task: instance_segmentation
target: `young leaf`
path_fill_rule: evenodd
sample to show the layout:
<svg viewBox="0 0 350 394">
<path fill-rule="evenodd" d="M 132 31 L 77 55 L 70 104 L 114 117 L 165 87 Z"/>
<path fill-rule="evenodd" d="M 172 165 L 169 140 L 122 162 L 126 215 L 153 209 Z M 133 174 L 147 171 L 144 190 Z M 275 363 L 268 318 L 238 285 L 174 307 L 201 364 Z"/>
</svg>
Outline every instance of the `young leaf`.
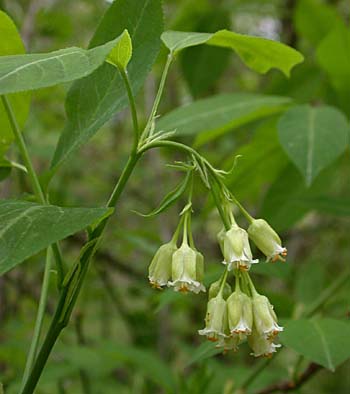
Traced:
<svg viewBox="0 0 350 394">
<path fill-rule="evenodd" d="M 2 56 L 10 55 L 23 54 L 25 51 L 21 38 L 14 23 L 4 12 L 0 11 L 0 37 L 5 37 L 6 39 L 0 40 L 0 62 Z M 29 114 L 30 100 L 30 93 L 26 92 L 21 92 L 23 93 L 11 94 L 7 97 L 11 104 L 20 128 L 22 129 Z M 13 138 L 12 130 L 5 111 L 2 101 L 0 101 L 0 159 L 6 151 L 8 147 L 12 142 L 14 137 Z"/>
<path fill-rule="evenodd" d="M 220 47 L 229 48 L 235 51 L 244 63 L 255 71 L 263 74 L 273 68 L 281 70 L 286 76 L 290 76 L 290 70 L 296 65 L 302 62 L 304 58 L 298 51 L 279 42 L 259 37 L 244 35 L 226 30 L 221 30 L 213 34 L 207 33 L 168 31 L 162 34 L 162 39 L 164 43 L 170 51 L 175 54 L 185 48 L 202 44 L 206 44 Z"/>
<path fill-rule="evenodd" d="M 126 70 L 128 64 L 131 58 L 132 54 L 132 42 L 129 34 L 127 30 L 125 29 L 121 36 L 120 40 L 118 42 L 107 57 L 106 61 L 111 64 L 121 69 Z"/>
<path fill-rule="evenodd" d="M 119 72 L 108 64 L 105 64 L 89 76 L 80 81 L 76 81 L 72 86 L 67 96 L 66 109 L 68 119 L 59 141 L 51 165 L 53 173 L 64 160 L 83 144 L 89 140 L 99 129 L 109 119 L 128 104 L 127 94 Z M 106 12 L 95 34 L 90 43 L 90 47 L 94 47 L 109 40 L 127 29 L 132 40 L 133 46 L 133 55 L 128 67 L 128 72 L 134 94 L 140 89 L 157 56 L 160 46 L 160 37 L 163 27 L 163 20 L 161 4 L 161 0 L 118 0 L 113 3 Z"/>
<path fill-rule="evenodd" d="M 50 205 L 46 206 L 19 200 L 2 200 L 0 203 L 0 274 L 5 273 L 21 262 L 57 241 L 63 239 L 72 234 L 85 228 L 89 225 L 95 222 L 105 215 L 109 215 L 114 211 L 106 208 L 64 208 Z"/>
<path fill-rule="evenodd" d="M 278 126 L 280 142 L 290 159 L 296 166 L 302 174 L 305 180 L 307 186 L 310 186 L 314 179 L 319 173 L 323 169 L 330 165 L 336 158 L 342 154 L 348 145 L 350 128 L 347 119 L 341 112 L 334 108 L 326 106 L 314 108 L 308 105 L 301 105 L 289 109 L 280 119 Z"/>
<path fill-rule="evenodd" d="M 103 45 L 87 50 L 75 47 L 68 48 L 48 53 L 7 56 L 0 57 L 0 94 L 5 94 L 37 89 L 47 87 L 81 78 L 91 73 L 102 64 L 108 55 L 121 38 L 119 36 Z"/>
<path fill-rule="evenodd" d="M 280 112 L 286 109 L 291 100 L 287 97 L 269 96 L 245 93 L 234 93 L 232 94 L 223 94 L 200 100 L 174 110 L 160 118 L 156 123 L 156 130 L 165 132 L 171 130 L 176 130 L 176 135 L 198 135 L 196 140 L 197 144 L 202 144 L 218 137 L 238 127 L 258 119 L 266 117 Z"/>
<path fill-rule="evenodd" d="M 156 215 L 162 212 L 174 203 L 184 192 L 185 191 L 191 176 L 191 171 L 188 171 L 184 179 L 177 185 L 175 189 L 169 192 L 163 199 L 159 205 L 159 207 L 153 210 L 149 213 L 148 214 L 144 214 L 134 211 L 138 214 L 144 217 L 151 217 Z"/>
<path fill-rule="evenodd" d="M 341 320 L 329 319 L 316 319 L 308 320 L 304 319 L 302 320 L 294 320 L 288 321 L 283 332 L 279 335 L 282 344 L 294 350 L 309 360 L 319 364 L 332 371 L 339 365 L 350 357 L 350 324 Z"/>
</svg>

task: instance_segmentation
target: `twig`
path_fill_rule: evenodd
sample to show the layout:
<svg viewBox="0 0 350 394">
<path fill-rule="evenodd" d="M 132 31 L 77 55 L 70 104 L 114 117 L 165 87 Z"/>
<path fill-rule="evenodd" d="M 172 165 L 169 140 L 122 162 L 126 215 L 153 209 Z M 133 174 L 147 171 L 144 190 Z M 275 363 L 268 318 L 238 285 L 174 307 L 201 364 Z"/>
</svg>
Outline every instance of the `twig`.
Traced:
<svg viewBox="0 0 350 394">
<path fill-rule="evenodd" d="M 301 375 L 295 380 L 291 380 L 283 381 L 279 383 L 271 385 L 257 392 L 257 394 L 268 394 L 278 392 L 286 392 L 293 391 L 301 387 L 305 383 L 311 379 L 315 374 L 323 368 L 318 364 L 314 363 L 310 363 Z"/>
</svg>

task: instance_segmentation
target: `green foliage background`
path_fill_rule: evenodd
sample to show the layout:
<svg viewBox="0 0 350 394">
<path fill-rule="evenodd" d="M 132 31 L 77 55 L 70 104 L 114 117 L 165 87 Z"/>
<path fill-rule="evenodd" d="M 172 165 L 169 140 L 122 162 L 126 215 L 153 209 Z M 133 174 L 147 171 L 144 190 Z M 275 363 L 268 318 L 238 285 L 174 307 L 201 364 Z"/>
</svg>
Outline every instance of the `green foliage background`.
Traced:
<svg viewBox="0 0 350 394">
<path fill-rule="evenodd" d="M 293 0 L 163 0 L 165 30 L 212 32 L 225 28 L 235 31 L 279 40 L 301 51 L 306 60 L 293 70 L 289 79 L 274 70 L 262 76 L 250 70 L 227 49 L 204 45 L 184 50 L 172 66 L 159 112 L 162 116 L 179 106 L 220 94 L 217 105 L 221 109 L 230 94 L 242 94 L 235 98 L 240 104 L 246 95 L 264 103 L 243 111 L 228 109 L 228 118 L 215 116 L 198 124 L 187 123 L 176 139 L 195 144 L 216 166 L 230 169 L 236 155 L 242 155 L 228 181 L 229 187 L 256 217 L 264 217 L 279 231 L 289 251 L 287 264 L 260 265 L 252 269 L 257 286 L 269 297 L 286 329 L 282 341 L 287 348 L 273 359 L 248 389 L 248 393 L 256 393 L 270 384 L 290 379 L 296 364 L 301 372 L 311 361 L 317 361 L 335 372 L 324 369 L 294 392 L 307 393 L 347 393 L 350 389 L 349 335 L 350 280 L 317 311 L 316 322 L 293 328 L 293 320 L 305 314 L 326 287 L 348 270 L 349 259 L 350 201 L 349 163 L 350 69 L 350 32 L 348 23 L 349 1 Z M 147 283 L 147 267 L 157 247 L 171 237 L 184 201 L 180 201 L 156 218 L 142 218 L 131 211 L 149 212 L 181 178 L 181 174 L 163 166 L 183 157 L 164 150 L 149 152 L 132 177 L 89 273 L 70 326 L 64 332 L 46 368 L 37 393 L 173 393 L 187 393 L 230 394 L 262 361 L 251 357 L 244 347 L 237 353 L 210 355 L 215 353 L 196 332 L 202 327 L 207 295 L 182 295 L 170 291 L 154 292 Z M 51 185 L 50 202 L 62 206 L 102 206 L 128 155 L 132 138 L 130 117 L 127 108 L 113 118 L 59 170 Z M 108 4 L 104 0 L 50 1 L 1 0 L 0 5 L 14 20 L 20 30 L 28 52 L 47 52 L 76 45 L 86 48 Z M 9 394 L 18 392 L 26 354 L 30 341 L 43 271 L 44 254 L 40 253 L 0 278 L 0 380 Z M 25 127 L 25 136 L 37 169 L 47 169 L 65 121 L 64 101 L 69 84 L 34 91 L 30 115 Z M 205 189 L 199 182 L 195 187 L 193 227 L 196 243 L 206 258 L 206 285 L 218 278 L 222 269 L 216 234 L 222 226 Z M 316 112 L 311 106 L 318 108 L 333 107 L 332 115 L 316 118 L 325 134 L 317 143 L 320 153 L 312 164 L 312 177 L 307 176 L 306 152 L 290 149 L 284 141 L 307 124 L 301 120 L 310 112 Z M 163 46 L 155 66 L 137 97 L 141 123 L 146 123 L 166 56 Z M 14 168 L 11 176 L 0 184 L 0 198 L 9 198 L 29 191 L 26 176 Z M 62 245 L 68 260 L 76 258 L 85 236 L 79 233 L 68 238 Z M 326 339 L 330 356 L 324 360 L 324 343 L 316 338 L 309 324 L 317 324 Z M 171 114 L 159 119 L 159 127 L 173 127 Z M 300 110 L 298 124 L 288 122 L 288 114 Z M 6 157 L 19 162 L 17 151 L 13 146 Z M 51 315 L 56 303 L 51 299 L 46 315 Z M 329 160 L 317 161 L 327 149 Z M 216 105 L 204 103 L 203 111 Z M 83 384 L 90 381 L 90 392 Z M 196 108 L 189 115 L 199 114 Z"/>
</svg>

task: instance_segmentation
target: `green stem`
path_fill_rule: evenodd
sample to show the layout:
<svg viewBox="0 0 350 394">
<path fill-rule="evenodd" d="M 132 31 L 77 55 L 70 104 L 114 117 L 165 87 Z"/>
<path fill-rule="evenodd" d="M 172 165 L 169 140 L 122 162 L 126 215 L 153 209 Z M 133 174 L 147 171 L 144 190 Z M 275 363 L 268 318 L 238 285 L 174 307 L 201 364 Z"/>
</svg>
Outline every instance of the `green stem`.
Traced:
<svg viewBox="0 0 350 394">
<path fill-rule="evenodd" d="M 47 333 L 46 337 L 23 389 L 20 394 L 31 394 L 33 393 L 50 354 L 62 330 L 67 326 L 73 309 L 85 278 L 90 263 L 100 241 L 109 218 L 105 218 L 90 235 L 88 241 L 82 250 L 81 255 L 69 274 L 63 285 L 56 310 Z M 132 172 L 141 154 L 131 155 L 115 187 L 107 204 L 108 207 L 115 206 L 119 199 Z"/>
<path fill-rule="evenodd" d="M 11 126 L 17 144 L 19 148 L 29 176 L 36 196 L 38 201 L 43 204 L 46 204 L 46 200 L 42 190 L 41 186 L 30 157 L 23 137 L 18 124 L 14 113 L 12 107 L 10 103 L 5 95 L 1 96 L 3 104 Z"/>
<path fill-rule="evenodd" d="M 153 104 L 151 112 L 144 130 L 141 136 L 140 140 L 141 144 L 149 135 L 152 135 L 152 123 L 157 113 L 157 112 L 162 95 L 164 89 L 165 83 L 169 69 L 173 59 L 173 55 L 170 53 L 167 58 L 166 64 L 165 64 L 161 78 L 159 86 L 154 103 Z"/>
<path fill-rule="evenodd" d="M 210 163 L 204 158 L 194 149 L 188 146 L 178 142 L 172 141 L 164 140 L 162 141 L 156 141 L 145 144 L 141 146 L 138 152 L 143 153 L 148 150 L 157 147 L 161 148 L 164 147 L 170 147 L 187 152 L 188 154 L 192 155 L 201 162 L 201 161 L 206 165 L 210 172 L 210 173 L 220 189 L 225 189 L 229 193 L 231 198 L 241 211 L 250 223 L 254 220 L 252 217 L 231 193 L 227 189 L 218 175 L 216 171 Z M 227 230 L 231 227 L 228 219 L 222 208 L 222 202 L 219 203 L 219 196 L 214 197 L 214 191 L 213 193 L 214 200 L 218 208 L 220 215 Z"/>
<path fill-rule="evenodd" d="M 17 121 L 11 104 L 4 94 L 1 98 L 9 121 L 17 144 L 28 173 L 33 189 L 38 201 L 44 205 L 47 205 L 47 201 L 43 192 L 28 151 Z M 41 330 L 43 322 L 51 271 L 51 256 L 48 250 L 45 266 L 44 278 L 39 303 L 32 340 L 26 363 L 22 385 L 32 367 L 36 353 L 37 353 Z M 58 278 L 58 288 L 61 285 L 64 272 L 62 259 L 58 244 L 53 244 L 52 248 L 56 263 Z"/>
<path fill-rule="evenodd" d="M 137 152 L 136 151 L 138 143 L 139 135 L 139 129 L 137 113 L 135 101 L 132 90 L 129 78 L 126 70 L 119 68 L 119 70 L 127 91 L 130 107 L 131 114 L 133 123 L 134 137 L 133 151 Z"/>
<path fill-rule="evenodd" d="M 40 336 L 43 324 L 44 317 L 47 301 L 48 295 L 48 291 L 50 280 L 50 273 L 52 265 L 52 249 L 48 247 L 46 255 L 46 261 L 44 274 L 38 309 L 36 322 L 35 323 L 34 331 L 30 347 L 27 358 L 24 372 L 22 380 L 22 388 L 24 385 L 24 383 L 28 378 L 30 371 L 35 359 L 39 343 Z"/>
</svg>

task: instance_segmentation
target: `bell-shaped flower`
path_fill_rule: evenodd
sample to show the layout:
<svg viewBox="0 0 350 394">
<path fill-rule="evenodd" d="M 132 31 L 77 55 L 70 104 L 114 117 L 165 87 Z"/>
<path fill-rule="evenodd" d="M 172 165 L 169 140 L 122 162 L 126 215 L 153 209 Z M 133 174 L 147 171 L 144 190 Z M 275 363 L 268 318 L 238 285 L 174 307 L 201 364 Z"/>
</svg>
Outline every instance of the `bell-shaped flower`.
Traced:
<svg viewBox="0 0 350 394">
<path fill-rule="evenodd" d="M 217 296 L 209 300 L 207 306 L 207 310 L 205 320 L 205 328 L 198 331 L 199 334 L 206 336 L 210 340 L 215 342 L 219 340 L 219 346 L 222 339 L 228 338 L 227 331 L 227 307 L 226 302 L 222 296 L 222 291 Z"/>
<path fill-rule="evenodd" d="M 252 333 L 248 338 L 248 343 L 251 348 L 253 352 L 253 353 L 250 354 L 256 357 L 271 357 L 273 353 L 275 353 L 277 348 L 282 347 L 280 346 L 282 345 L 273 343 L 273 341 L 268 339 L 263 335 L 262 336 L 254 326 Z"/>
<path fill-rule="evenodd" d="M 201 281 L 203 276 L 203 256 L 192 248 L 184 241 L 181 246 L 172 256 L 172 276 L 171 274 L 172 281 L 168 281 L 168 286 L 174 287 L 174 291 L 186 292 L 190 291 L 196 293 L 203 291 L 205 292 L 205 288 Z"/>
<path fill-rule="evenodd" d="M 228 322 L 229 328 L 231 335 L 240 337 L 240 339 L 244 339 L 248 335 L 250 335 L 252 331 L 253 321 L 253 316 L 252 303 L 251 299 L 248 295 L 244 293 L 238 288 L 227 300 L 228 314 Z"/>
<path fill-rule="evenodd" d="M 174 253 L 177 249 L 176 242 L 172 241 L 161 246 L 158 250 L 153 258 L 151 263 L 149 267 L 149 274 L 148 278 L 152 287 L 160 289 L 161 287 L 166 285 L 171 277 L 172 265 L 172 257 Z"/>
<path fill-rule="evenodd" d="M 250 269 L 251 264 L 258 263 L 258 260 L 253 259 L 247 232 L 236 224 L 233 224 L 230 230 L 226 231 L 223 235 L 222 233 L 218 235 L 219 241 L 222 251 L 224 258 L 223 263 L 228 266 L 229 271 L 233 268 L 248 270 Z"/>
<path fill-rule="evenodd" d="M 278 260 L 284 261 L 287 254 L 287 249 L 284 247 L 282 245 L 281 239 L 271 226 L 263 219 L 254 219 L 250 225 L 248 229 L 248 233 L 250 238 L 255 244 L 265 255 L 268 261 L 276 262 Z"/>
<path fill-rule="evenodd" d="M 279 332 L 283 331 L 283 327 L 279 326 L 277 323 L 277 317 L 273 309 L 273 307 L 270 303 L 267 297 L 264 296 L 257 293 L 253 294 L 253 313 L 254 325 L 258 333 L 262 336 L 268 340 L 272 340 Z"/>
<path fill-rule="evenodd" d="M 209 300 L 217 296 L 220 290 L 221 286 L 221 279 L 219 279 L 211 284 L 209 290 Z M 231 286 L 226 282 L 225 282 L 222 293 L 222 295 L 225 300 L 229 297 L 232 292 Z"/>
</svg>

